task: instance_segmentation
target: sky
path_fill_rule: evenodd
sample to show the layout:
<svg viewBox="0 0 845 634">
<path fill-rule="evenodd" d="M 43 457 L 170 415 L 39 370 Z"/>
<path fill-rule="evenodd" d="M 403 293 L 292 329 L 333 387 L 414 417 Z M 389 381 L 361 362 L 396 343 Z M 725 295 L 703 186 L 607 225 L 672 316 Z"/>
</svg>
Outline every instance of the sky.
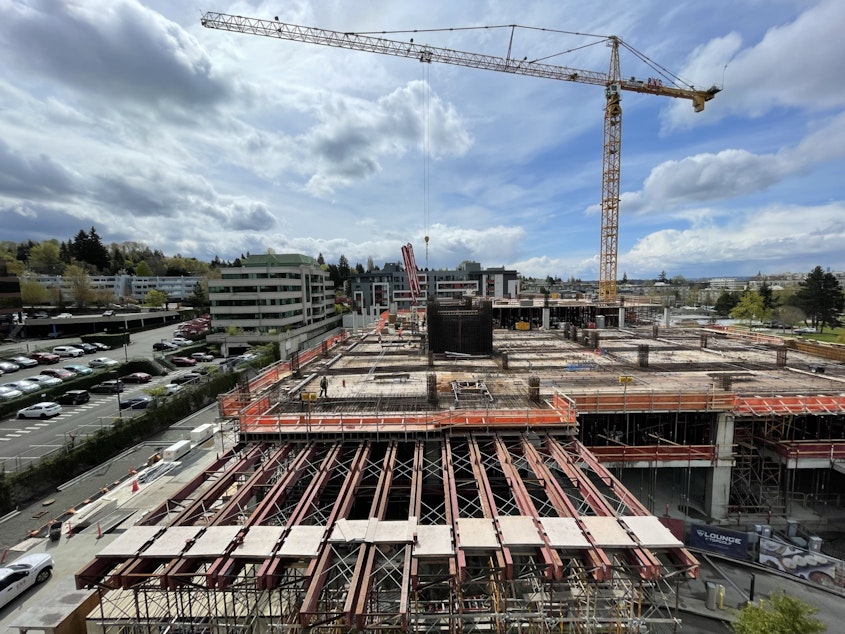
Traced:
<svg viewBox="0 0 845 634">
<path fill-rule="evenodd" d="M 565 0 L 511 1 L 289 0 L 270 2 L 203 0 L 0 0 L 0 240 L 66 240 L 94 226 L 104 243 L 139 242 L 172 256 L 230 260 L 248 253 L 301 253 L 336 263 L 343 254 L 351 265 L 401 261 L 401 246 L 412 243 L 418 268 L 452 268 L 466 260 L 517 270 L 522 276 L 597 279 L 600 246 L 604 88 L 593 85 L 448 65 L 202 28 L 202 13 L 212 11 L 382 37 L 502 57 L 525 59 L 607 74 L 611 58 L 606 36 L 614 35 L 641 54 L 620 50 L 621 77 L 681 79 L 684 86 L 723 89 L 697 114 L 688 100 L 623 92 L 618 278 L 743 276 L 845 269 L 845 42 L 845 4 L 840 0 L 714 0 L 704 3 L 657 0 L 586 2 Z"/>
</svg>

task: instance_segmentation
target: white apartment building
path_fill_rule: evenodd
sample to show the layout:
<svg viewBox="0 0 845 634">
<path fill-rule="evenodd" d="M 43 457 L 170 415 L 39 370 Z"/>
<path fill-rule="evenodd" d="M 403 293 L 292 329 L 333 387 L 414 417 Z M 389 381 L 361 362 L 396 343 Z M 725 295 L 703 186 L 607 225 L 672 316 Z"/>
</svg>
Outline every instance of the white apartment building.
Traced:
<svg viewBox="0 0 845 634">
<path fill-rule="evenodd" d="M 305 342 L 341 326 L 341 316 L 335 313 L 335 288 L 327 273 L 312 257 L 296 254 L 263 254 L 249 256 L 242 261 L 241 266 L 221 268 L 221 278 L 209 280 L 209 299 L 213 333 L 208 337 L 209 341 L 231 341 L 236 336 L 246 337 L 250 340 L 294 340 Z"/>
</svg>

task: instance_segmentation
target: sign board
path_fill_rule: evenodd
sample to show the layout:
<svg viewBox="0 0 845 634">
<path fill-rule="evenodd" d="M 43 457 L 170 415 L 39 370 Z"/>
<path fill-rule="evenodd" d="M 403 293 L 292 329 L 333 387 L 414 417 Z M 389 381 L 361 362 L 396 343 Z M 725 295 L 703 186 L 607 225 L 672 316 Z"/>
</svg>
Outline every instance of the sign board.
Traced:
<svg viewBox="0 0 845 634">
<path fill-rule="evenodd" d="M 633 376 L 629 375 L 620 375 L 619 378 L 619 383 L 621 384 L 625 384 L 633 382 L 634 378 Z"/>
<path fill-rule="evenodd" d="M 738 559 L 748 559 L 748 537 L 746 533 L 732 530 L 717 526 L 696 524 L 691 526 L 687 540 L 689 546 L 721 554 Z"/>
<path fill-rule="evenodd" d="M 318 394 L 314 392 L 302 392 L 301 395 L 301 400 L 304 401 L 316 401 L 318 398 Z"/>
</svg>

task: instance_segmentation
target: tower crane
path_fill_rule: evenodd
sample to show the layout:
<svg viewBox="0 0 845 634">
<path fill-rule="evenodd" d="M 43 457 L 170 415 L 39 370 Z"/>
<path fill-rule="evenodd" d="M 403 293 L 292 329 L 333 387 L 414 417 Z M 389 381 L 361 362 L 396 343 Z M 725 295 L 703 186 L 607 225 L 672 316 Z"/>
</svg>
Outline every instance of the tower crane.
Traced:
<svg viewBox="0 0 845 634">
<path fill-rule="evenodd" d="M 611 303 L 617 300 L 617 259 L 619 212 L 622 114 L 621 101 L 622 91 L 671 97 L 691 100 L 695 112 L 700 112 L 721 88 L 715 86 L 704 90 L 689 86 L 664 85 L 660 79 L 639 80 L 634 77 L 623 79 L 620 72 L 619 47 L 624 47 L 642 59 L 647 58 L 614 35 L 606 38 L 611 50 L 609 69 L 607 73 L 573 68 L 536 61 L 512 59 L 508 50 L 507 57 L 468 52 L 402 41 L 349 32 L 341 32 L 286 23 L 276 19 L 267 20 L 206 11 L 200 20 L 203 27 L 347 49 L 364 51 L 419 60 L 424 63 L 440 63 L 528 76 L 604 86 L 605 94 L 600 253 L 598 297 L 600 301 Z"/>
</svg>

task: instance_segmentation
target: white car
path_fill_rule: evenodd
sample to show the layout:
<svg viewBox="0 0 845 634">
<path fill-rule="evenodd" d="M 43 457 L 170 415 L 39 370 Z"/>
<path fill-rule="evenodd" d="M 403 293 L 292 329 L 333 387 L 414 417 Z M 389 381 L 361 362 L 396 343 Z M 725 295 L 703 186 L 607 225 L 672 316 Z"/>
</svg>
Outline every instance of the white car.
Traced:
<svg viewBox="0 0 845 634">
<path fill-rule="evenodd" d="M 33 553 L 19 558 L 10 563 L 0 567 L 0 609 L 30 588 L 48 580 L 52 574 L 53 560 L 49 553 Z"/>
<path fill-rule="evenodd" d="M 169 396 L 178 392 L 182 390 L 184 386 L 177 384 L 169 383 L 164 386 L 164 392 L 165 396 Z"/>
<path fill-rule="evenodd" d="M 175 337 L 169 342 L 179 347 L 187 346 L 193 343 L 191 340 L 179 337 Z"/>
<path fill-rule="evenodd" d="M 78 357 L 83 355 L 84 351 L 80 348 L 73 346 L 57 346 L 53 348 L 52 352 L 62 357 Z"/>
<path fill-rule="evenodd" d="M 105 368 L 114 366 L 119 365 L 119 362 L 107 357 L 98 357 L 90 360 L 88 365 L 92 368 Z"/>
<path fill-rule="evenodd" d="M 63 313 L 59 313 L 56 317 L 58 319 L 69 319 L 73 317 L 74 316 L 70 313 L 64 312 Z"/>
<path fill-rule="evenodd" d="M 62 407 L 59 403 L 46 401 L 29 406 L 18 411 L 18 418 L 39 418 L 44 419 L 62 414 Z"/>
<path fill-rule="evenodd" d="M 38 365 L 37 361 L 28 357 L 22 356 L 13 356 L 7 360 L 23 368 L 34 367 Z"/>
<path fill-rule="evenodd" d="M 41 388 L 52 387 L 57 385 L 61 385 L 62 381 L 61 379 L 48 375 L 41 374 L 29 377 L 22 380 L 24 381 L 32 382 Z"/>
<path fill-rule="evenodd" d="M 20 381 L 9 382 L 2 385 L 2 387 L 19 391 L 25 394 L 34 392 L 42 388 L 37 384 L 35 382 L 23 380 L 18 380 Z"/>
<path fill-rule="evenodd" d="M 23 395 L 23 393 L 19 390 L 11 388 L 8 388 L 4 386 L 0 386 L 0 401 L 8 401 Z"/>
<path fill-rule="evenodd" d="M 191 358 L 192 358 L 199 362 L 209 362 L 214 360 L 214 356 L 212 354 L 201 352 L 196 352 L 191 354 Z"/>
</svg>

